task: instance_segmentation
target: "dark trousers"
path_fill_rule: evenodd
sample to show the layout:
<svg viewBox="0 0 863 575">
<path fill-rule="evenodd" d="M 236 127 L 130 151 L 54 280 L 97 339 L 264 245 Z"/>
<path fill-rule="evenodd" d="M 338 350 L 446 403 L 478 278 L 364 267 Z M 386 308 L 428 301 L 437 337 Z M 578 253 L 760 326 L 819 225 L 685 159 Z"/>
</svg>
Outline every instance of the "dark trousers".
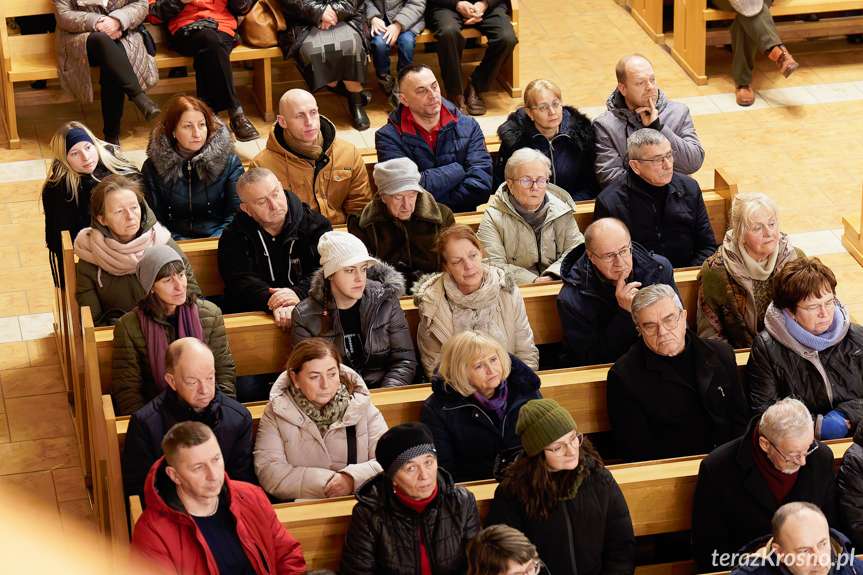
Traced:
<svg viewBox="0 0 863 575">
<path fill-rule="evenodd" d="M 427 11 L 427 25 L 432 29 L 437 40 L 437 53 L 444 85 L 447 95 L 464 95 L 464 90 L 461 71 L 461 57 L 467 40 L 461 35 L 465 20 L 457 11 L 447 8 L 430 5 Z M 480 31 L 488 40 L 488 46 L 481 62 L 471 77 L 471 82 L 476 92 L 486 92 L 490 87 L 500 68 L 511 54 L 518 41 L 511 24 L 506 5 L 502 3 L 485 12 L 482 21 L 471 26 Z"/>
<path fill-rule="evenodd" d="M 765 53 L 774 47 L 782 43 L 780 39 L 769 9 L 774 0 L 764 0 L 761 11 L 756 15 L 749 17 L 737 13 L 730 30 L 732 49 L 732 77 L 737 85 L 744 86 L 751 84 L 755 56 L 757 51 Z M 728 0 L 709 0 L 715 7 L 724 11 L 735 11 Z"/>
<path fill-rule="evenodd" d="M 234 84 L 230 58 L 230 54 L 234 46 L 234 37 L 224 32 L 209 28 L 196 30 L 184 35 L 182 28 L 171 39 L 171 48 L 182 55 L 194 58 L 193 66 L 196 73 L 196 81 L 197 97 L 205 101 L 216 113 L 226 110 L 233 110 L 240 106 Z"/>
<path fill-rule="evenodd" d="M 93 32 L 88 35 L 86 47 L 89 65 L 100 67 L 101 102 L 103 122 L 103 133 L 108 138 L 119 137 L 124 105 L 124 97 L 132 99 L 143 92 L 126 52 L 120 43 L 99 32 Z"/>
</svg>

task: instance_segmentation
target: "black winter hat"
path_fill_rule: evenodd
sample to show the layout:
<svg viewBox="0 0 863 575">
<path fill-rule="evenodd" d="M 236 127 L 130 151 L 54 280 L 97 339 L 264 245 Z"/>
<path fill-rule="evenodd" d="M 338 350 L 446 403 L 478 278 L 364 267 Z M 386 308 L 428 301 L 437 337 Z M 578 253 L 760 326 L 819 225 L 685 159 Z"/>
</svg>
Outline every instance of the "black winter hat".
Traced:
<svg viewBox="0 0 863 575">
<path fill-rule="evenodd" d="M 402 467 L 410 460 L 429 453 L 436 456 L 433 435 L 425 424 L 417 422 L 401 424 L 391 428 L 380 437 L 376 446 L 375 455 L 377 461 L 381 466 L 386 476 L 391 480 Z"/>
</svg>

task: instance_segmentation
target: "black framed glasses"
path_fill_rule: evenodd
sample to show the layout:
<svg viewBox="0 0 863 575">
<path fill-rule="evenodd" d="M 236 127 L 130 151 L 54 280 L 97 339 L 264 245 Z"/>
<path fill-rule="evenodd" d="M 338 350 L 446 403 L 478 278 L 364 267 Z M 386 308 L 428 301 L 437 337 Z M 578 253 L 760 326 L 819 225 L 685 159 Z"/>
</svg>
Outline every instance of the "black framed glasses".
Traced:
<svg viewBox="0 0 863 575">
<path fill-rule="evenodd" d="M 674 329 L 678 326 L 679 322 L 683 315 L 683 311 L 679 311 L 677 315 L 672 315 L 667 317 L 661 321 L 661 325 L 670 331 Z M 647 335 L 655 335 L 658 331 L 660 323 L 646 323 L 644 324 L 639 324 L 639 328 Z"/>
<path fill-rule="evenodd" d="M 649 159 L 645 159 L 633 158 L 634 160 L 642 162 L 650 162 L 656 167 L 661 167 L 664 161 L 668 161 L 669 163 L 673 163 L 675 153 L 673 151 L 665 156 Z"/>
<path fill-rule="evenodd" d="M 817 450 L 818 444 L 816 440 L 813 440 L 813 442 L 810 446 L 807 451 L 803 453 L 792 458 L 789 458 L 782 453 L 768 437 L 763 436 L 773 448 L 783 459 L 787 463 L 794 463 L 800 459 L 807 457 Z"/>
<path fill-rule="evenodd" d="M 601 255 L 597 254 L 594 252 L 590 252 L 602 261 L 607 264 L 612 263 L 618 256 L 622 259 L 628 257 L 632 252 L 632 244 L 630 243 L 629 245 L 618 252 Z"/>
</svg>

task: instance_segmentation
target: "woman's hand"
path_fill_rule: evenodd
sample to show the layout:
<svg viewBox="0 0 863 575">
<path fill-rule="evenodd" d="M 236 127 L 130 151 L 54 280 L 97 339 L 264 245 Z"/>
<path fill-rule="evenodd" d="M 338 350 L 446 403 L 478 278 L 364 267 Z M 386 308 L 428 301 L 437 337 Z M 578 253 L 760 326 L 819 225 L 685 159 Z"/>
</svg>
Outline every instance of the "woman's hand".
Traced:
<svg viewBox="0 0 863 575">
<path fill-rule="evenodd" d="M 555 281 L 553 277 L 549 276 L 540 276 L 535 279 L 533 283 L 547 283 Z"/>
<path fill-rule="evenodd" d="M 383 34 L 387 31 L 387 26 L 381 18 L 373 17 L 370 23 L 370 27 L 371 35 L 375 36 Z"/>
<path fill-rule="evenodd" d="M 332 7 L 328 5 L 324 12 L 322 16 L 321 21 L 318 26 L 322 30 L 326 30 L 334 26 L 338 23 L 338 19 L 336 14 Z"/>
<path fill-rule="evenodd" d="M 95 26 L 96 31 L 104 34 L 113 40 L 116 40 L 120 38 L 122 34 L 121 25 L 118 20 L 110 16 L 102 16 L 97 22 Z"/>
<path fill-rule="evenodd" d="M 324 491 L 327 498 L 346 496 L 352 494 L 354 490 L 354 480 L 350 475 L 340 472 L 338 472 L 332 477 L 324 487 Z"/>
</svg>

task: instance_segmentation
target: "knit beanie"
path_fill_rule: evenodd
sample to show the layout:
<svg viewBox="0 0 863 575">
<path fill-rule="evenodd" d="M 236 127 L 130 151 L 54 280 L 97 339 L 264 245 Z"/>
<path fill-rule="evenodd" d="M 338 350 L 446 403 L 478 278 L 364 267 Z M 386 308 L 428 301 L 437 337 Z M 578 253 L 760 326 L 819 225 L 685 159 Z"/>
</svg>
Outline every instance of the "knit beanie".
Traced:
<svg viewBox="0 0 863 575">
<path fill-rule="evenodd" d="M 408 158 L 396 158 L 384 162 L 376 163 L 374 170 L 374 177 L 379 195 L 390 195 L 408 191 L 423 191 L 420 183 L 421 176 L 416 164 Z"/>
<path fill-rule="evenodd" d="M 320 262 L 323 268 L 324 277 L 328 278 L 339 270 L 366 262 L 370 265 L 377 263 L 376 259 L 371 257 L 362 241 L 352 234 L 342 231 L 330 231 L 321 236 L 318 245 L 318 249 L 320 256 Z"/>
<path fill-rule="evenodd" d="M 392 480 L 399 470 L 409 461 L 417 457 L 427 454 L 432 454 L 437 456 L 432 433 L 424 423 L 413 422 L 398 425 L 390 429 L 379 438 L 375 451 L 376 460 L 381 466 L 386 476 Z"/>
<path fill-rule="evenodd" d="M 520 437 L 525 450 L 529 456 L 533 457 L 543 451 L 546 447 L 566 434 L 577 430 L 577 426 L 569 412 L 559 405 L 555 400 L 548 399 L 530 400 L 521 407 L 516 427 L 516 432 Z"/>
<path fill-rule="evenodd" d="M 84 130 L 78 127 L 70 129 L 66 136 L 66 149 L 67 153 L 77 144 L 81 142 L 88 142 L 94 144 L 92 139 Z"/>
<path fill-rule="evenodd" d="M 136 266 L 136 277 L 144 289 L 145 293 L 149 294 L 155 281 L 156 277 L 162 268 L 169 263 L 176 261 L 182 263 L 183 261 L 180 255 L 171 247 L 167 245 L 148 247 Z"/>
</svg>

